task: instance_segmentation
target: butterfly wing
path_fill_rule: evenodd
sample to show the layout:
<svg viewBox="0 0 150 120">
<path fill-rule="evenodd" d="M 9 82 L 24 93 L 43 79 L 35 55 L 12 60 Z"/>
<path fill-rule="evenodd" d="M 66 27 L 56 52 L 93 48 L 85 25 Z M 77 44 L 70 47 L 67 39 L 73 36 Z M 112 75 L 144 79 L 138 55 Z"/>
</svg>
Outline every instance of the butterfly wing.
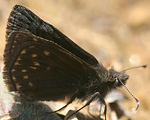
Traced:
<svg viewBox="0 0 150 120">
<path fill-rule="evenodd" d="M 57 100 L 72 95 L 80 89 L 86 83 L 90 80 L 92 76 L 98 77 L 96 71 L 87 63 L 70 52 L 53 42 L 36 36 L 31 34 L 20 32 L 13 32 L 8 38 L 9 43 L 7 43 L 5 51 L 4 59 L 5 63 L 4 73 L 4 77 L 6 84 L 10 91 L 17 91 L 28 98 L 36 100 Z"/>
<path fill-rule="evenodd" d="M 90 54 L 81 48 L 76 44 L 72 41 L 66 36 L 54 27 L 51 25 L 45 22 L 37 16 L 32 12 L 26 8 L 22 6 L 18 5 L 15 5 L 9 17 L 7 27 L 7 32 L 6 39 L 12 31 L 20 31 L 27 32 L 48 40 L 58 44 L 59 45 L 72 53 L 92 66 L 97 66 L 98 64 L 98 62 L 95 57 Z"/>
</svg>

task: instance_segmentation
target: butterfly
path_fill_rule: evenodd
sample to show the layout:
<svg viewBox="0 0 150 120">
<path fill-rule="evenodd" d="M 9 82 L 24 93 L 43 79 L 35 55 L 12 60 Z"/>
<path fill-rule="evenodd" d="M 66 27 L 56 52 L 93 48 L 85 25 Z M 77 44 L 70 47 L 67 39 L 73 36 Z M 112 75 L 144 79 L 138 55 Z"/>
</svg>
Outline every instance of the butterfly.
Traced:
<svg viewBox="0 0 150 120">
<path fill-rule="evenodd" d="M 94 56 L 84 50 L 66 36 L 53 26 L 45 22 L 32 12 L 26 8 L 19 5 L 15 5 L 8 19 L 7 27 L 6 32 L 6 44 L 4 54 L 4 75 L 5 83 L 11 93 L 13 91 L 18 93 L 26 99 L 28 100 L 43 101 L 57 101 L 68 97 L 68 102 L 62 109 L 66 107 L 76 99 L 79 99 L 83 101 L 88 100 L 88 102 L 81 109 L 90 104 L 93 100 L 97 99 L 102 102 L 105 106 L 105 116 L 107 110 L 106 103 L 104 98 L 111 90 L 121 86 L 126 83 L 126 82 L 129 77 L 124 71 L 118 72 L 112 68 L 108 70 L 100 63 L 97 60 Z"/>
</svg>

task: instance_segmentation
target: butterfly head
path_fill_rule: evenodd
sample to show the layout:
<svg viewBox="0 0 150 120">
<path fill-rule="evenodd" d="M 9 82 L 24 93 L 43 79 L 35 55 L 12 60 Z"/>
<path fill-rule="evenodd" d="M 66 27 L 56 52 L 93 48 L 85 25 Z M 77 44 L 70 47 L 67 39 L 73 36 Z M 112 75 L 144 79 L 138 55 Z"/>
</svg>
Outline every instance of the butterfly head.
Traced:
<svg viewBox="0 0 150 120">
<path fill-rule="evenodd" d="M 110 84 L 112 83 L 113 85 L 113 87 L 117 87 L 122 86 L 122 83 L 125 84 L 127 80 L 128 78 L 129 80 L 129 76 L 124 73 L 126 72 L 123 71 L 119 72 L 115 71 L 112 67 L 112 69 L 109 69 L 107 75 L 107 79 Z"/>
</svg>

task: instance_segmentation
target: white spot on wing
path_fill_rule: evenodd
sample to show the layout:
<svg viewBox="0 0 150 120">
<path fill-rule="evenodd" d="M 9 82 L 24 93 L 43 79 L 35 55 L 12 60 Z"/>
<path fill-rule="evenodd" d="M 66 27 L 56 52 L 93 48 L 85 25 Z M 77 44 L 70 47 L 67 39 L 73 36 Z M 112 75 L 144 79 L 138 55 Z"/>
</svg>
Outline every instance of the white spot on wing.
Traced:
<svg viewBox="0 0 150 120">
<path fill-rule="evenodd" d="M 36 46 L 31 45 L 33 46 L 28 47 L 30 48 L 34 48 Z"/>
<path fill-rule="evenodd" d="M 20 86 L 17 82 L 16 85 L 17 89 L 20 89 L 21 88 L 21 84 Z"/>
<path fill-rule="evenodd" d="M 35 70 L 38 68 L 31 66 L 28 67 Z"/>
<path fill-rule="evenodd" d="M 12 78 L 15 82 L 16 78 L 16 77 L 12 76 Z"/>
<path fill-rule="evenodd" d="M 41 65 L 37 62 L 34 62 L 35 67 L 36 66 L 40 66 Z"/>
<path fill-rule="evenodd" d="M 47 57 L 50 53 L 50 52 L 45 50 L 44 53 Z"/>
<path fill-rule="evenodd" d="M 26 52 L 25 48 L 24 50 L 21 51 L 21 54 L 25 54 Z"/>
<path fill-rule="evenodd" d="M 27 70 L 26 69 L 22 69 L 22 72 L 27 72 Z"/>
<path fill-rule="evenodd" d="M 29 86 L 33 86 L 32 82 L 29 82 Z"/>
<path fill-rule="evenodd" d="M 37 38 L 35 37 L 32 38 L 34 39 L 32 40 L 37 41 Z"/>
<path fill-rule="evenodd" d="M 20 61 L 22 59 L 19 57 L 18 56 L 17 61 Z"/>
<path fill-rule="evenodd" d="M 33 58 L 37 57 L 37 54 L 33 54 L 31 55 Z"/>
<path fill-rule="evenodd" d="M 16 65 L 22 65 L 17 61 L 13 64 Z"/>
<path fill-rule="evenodd" d="M 25 79 L 28 79 L 28 75 L 26 75 L 22 77 Z"/>
<path fill-rule="evenodd" d="M 13 69 L 10 71 L 14 72 L 17 70 Z"/>
</svg>

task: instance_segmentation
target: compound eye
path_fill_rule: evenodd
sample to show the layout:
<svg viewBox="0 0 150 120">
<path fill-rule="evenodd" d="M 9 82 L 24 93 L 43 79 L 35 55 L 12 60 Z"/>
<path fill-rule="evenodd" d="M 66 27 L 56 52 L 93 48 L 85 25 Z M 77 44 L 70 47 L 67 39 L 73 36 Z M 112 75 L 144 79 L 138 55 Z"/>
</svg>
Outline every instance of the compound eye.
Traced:
<svg viewBox="0 0 150 120">
<path fill-rule="evenodd" d="M 116 80 L 112 77 L 110 77 L 109 80 L 110 82 L 114 82 Z"/>
<path fill-rule="evenodd" d="M 117 81 L 118 83 L 118 78 L 112 77 L 110 77 L 109 81 L 112 82 L 116 82 Z"/>
</svg>

